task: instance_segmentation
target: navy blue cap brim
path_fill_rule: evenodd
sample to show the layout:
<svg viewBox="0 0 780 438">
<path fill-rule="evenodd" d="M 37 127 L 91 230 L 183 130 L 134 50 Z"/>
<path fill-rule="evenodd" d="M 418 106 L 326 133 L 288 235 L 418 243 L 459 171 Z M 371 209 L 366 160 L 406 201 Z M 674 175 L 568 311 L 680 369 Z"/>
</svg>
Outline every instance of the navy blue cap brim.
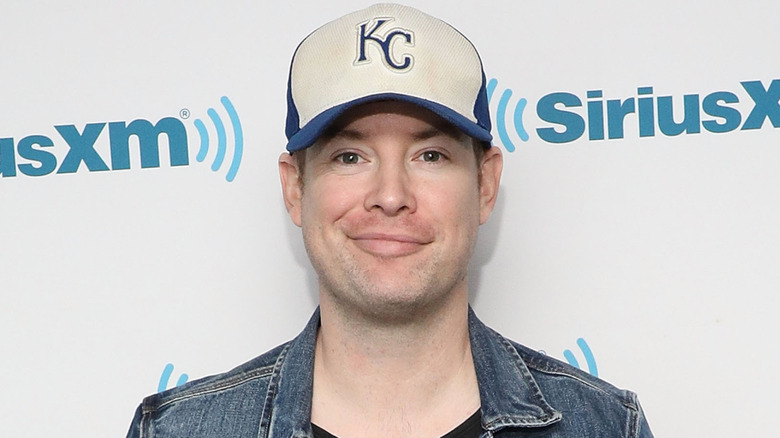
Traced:
<svg viewBox="0 0 780 438">
<path fill-rule="evenodd" d="M 436 114 L 469 136 L 478 140 L 488 142 L 492 140 L 490 129 L 468 119 L 457 112 L 443 105 L 424 99 L 412 96 L 394 93 L 382 93 L 360 98 L 329 108 L 318 115 L 289 138 L 286 148 L 289 153 L 305 149 L 314 144 L 317 140 L 330 125 L 347 110 L 356 106 L 367 103 L 386 100 L 402 101 L 414 104 L 429 110 Z"/>
</svg>

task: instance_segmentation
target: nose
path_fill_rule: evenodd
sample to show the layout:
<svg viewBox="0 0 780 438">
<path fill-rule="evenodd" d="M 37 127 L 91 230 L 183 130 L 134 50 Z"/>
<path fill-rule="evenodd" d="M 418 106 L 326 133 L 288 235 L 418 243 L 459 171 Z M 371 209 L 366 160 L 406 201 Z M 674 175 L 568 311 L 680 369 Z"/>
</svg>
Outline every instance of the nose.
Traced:
<svg viewBox="0 0 780 438">
<path fill-rule="evenodd" d="M 369 211 L 377 209 L 389 217 L 404 213 L 413 213 L 416 209 L 416 200 L 412 188 L 412 183 L 408 169 L 403 162 L 385 162 L 378 165 L 373 171 L 369 189 L 366 197 L 364 207 Z"/>
</svg>

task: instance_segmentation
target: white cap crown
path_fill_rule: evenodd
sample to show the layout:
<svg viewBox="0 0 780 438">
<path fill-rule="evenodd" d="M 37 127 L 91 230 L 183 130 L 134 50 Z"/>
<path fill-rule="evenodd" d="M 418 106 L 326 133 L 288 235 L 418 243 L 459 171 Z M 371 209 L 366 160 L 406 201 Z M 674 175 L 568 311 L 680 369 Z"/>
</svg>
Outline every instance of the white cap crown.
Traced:
<svg viewBox="0 0 780 438">
<path fill-rule="evenodd" d="M 480 58 L 472 43 L 450 25 L 413 8 L 395 4 L 377 4 L 363 10 L 352 13 L 322 26 L 304 39 L 293 56 L 288 86 L 287 149 L 291 152 L 309 147 L 329 125 L 345 110 L 357 104 L 379 100 L 402 100 L 414 103 L 433 111 L 472 137 L 490 142 L 490 123 L 485 86 L 485 78 Z"/>
</svg>

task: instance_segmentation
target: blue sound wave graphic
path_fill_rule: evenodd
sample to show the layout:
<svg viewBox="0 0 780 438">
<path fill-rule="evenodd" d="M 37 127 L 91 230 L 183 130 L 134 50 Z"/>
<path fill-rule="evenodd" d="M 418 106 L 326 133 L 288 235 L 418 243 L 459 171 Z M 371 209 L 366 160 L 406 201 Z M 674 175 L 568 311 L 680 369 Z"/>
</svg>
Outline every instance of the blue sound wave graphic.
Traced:
<svg viewBox="0 0 780 438">
<path fill-rule="evenodd" d="M 586 341 L 582 338 L 580 338 L 576 341 L 585 358 L 588 368 L 588 372 L 592 375 L 598 377 L 598 371 L 594 356 Z M 568 363 L 574 367 L 582 369 L 574 355 L 571 351 L 567 349 L 563 353 Z"/>
<path fill-rule="evenodd" d="M 512 152 L 517 149 L 511 140 L 507 131 L 506 120 L 507 107 L 512 94 L 512 89 L 505 89 L 499 100 L 495 117 L 495 122 L 500 140 L 508 152 Z M 520 98 L 515 106 L 513 114 L 513 122 L 515 130 L 520 139 L 525 142 L 529 140 L 529 136 L 524 127 L 522 117 L 528 100 L 524 98 Z M 498 83 L 497 79 L 493 78 L 488 82 L 486 90 L 489 104 L 492 99 L 492 97 Z"/>
<path fill-rule="evenodd" d="M 174 368 L 173 364 L 168 363 L 165 367 L 160 378 L 158 385 L 158 392 L 164 391 L 168 388 L 168 384 Z M 180 386 L 188 381 L 188 375 L 184 372 L 179 378 L 175 386 Z"/>
<path fill-rule="evenodd" d="M 243 152 L 243 133 L 240 121 L 234 107 L 228 97 L 222 96 L 221 102 L 230 119 L 233 131 L 234 142 L 233 155 L 231 163 L 226 175 L 226 180 L 231 183 L 235 178 L 241 163 Z M 223 164 L 227 151 L 227 136 L 224 123 L 215 109 L 209 108 L 207 113 L 213 125 L 217 135 L 217 151 L 211 166 L 212 171 L 218 171 Z M 209 133 L 204 123 L 199 119 L 195 119 L 194 124 L 200 136 L 200 148 L 196 157 L 197 162 L 203 162 L 206 158 L 209 148 L 210 140 Z"/>
</svg>

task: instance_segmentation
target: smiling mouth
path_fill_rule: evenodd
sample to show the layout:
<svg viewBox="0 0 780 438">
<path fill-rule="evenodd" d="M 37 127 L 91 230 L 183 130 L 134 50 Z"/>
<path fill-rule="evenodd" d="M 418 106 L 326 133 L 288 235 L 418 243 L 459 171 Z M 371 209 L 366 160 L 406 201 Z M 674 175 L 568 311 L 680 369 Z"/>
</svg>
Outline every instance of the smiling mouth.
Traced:
<svg viewBox="0 0 780 438">
<path fill-rule="evenodd" d="M 373 234 L 367 234 L 350 237 L 358 248 L 372 255 L 385 258 L 401 257 L 413 254 L 423 249 L 430 242 L 425 240 L 409 236 L 401 235 Z"/>
</svg>

